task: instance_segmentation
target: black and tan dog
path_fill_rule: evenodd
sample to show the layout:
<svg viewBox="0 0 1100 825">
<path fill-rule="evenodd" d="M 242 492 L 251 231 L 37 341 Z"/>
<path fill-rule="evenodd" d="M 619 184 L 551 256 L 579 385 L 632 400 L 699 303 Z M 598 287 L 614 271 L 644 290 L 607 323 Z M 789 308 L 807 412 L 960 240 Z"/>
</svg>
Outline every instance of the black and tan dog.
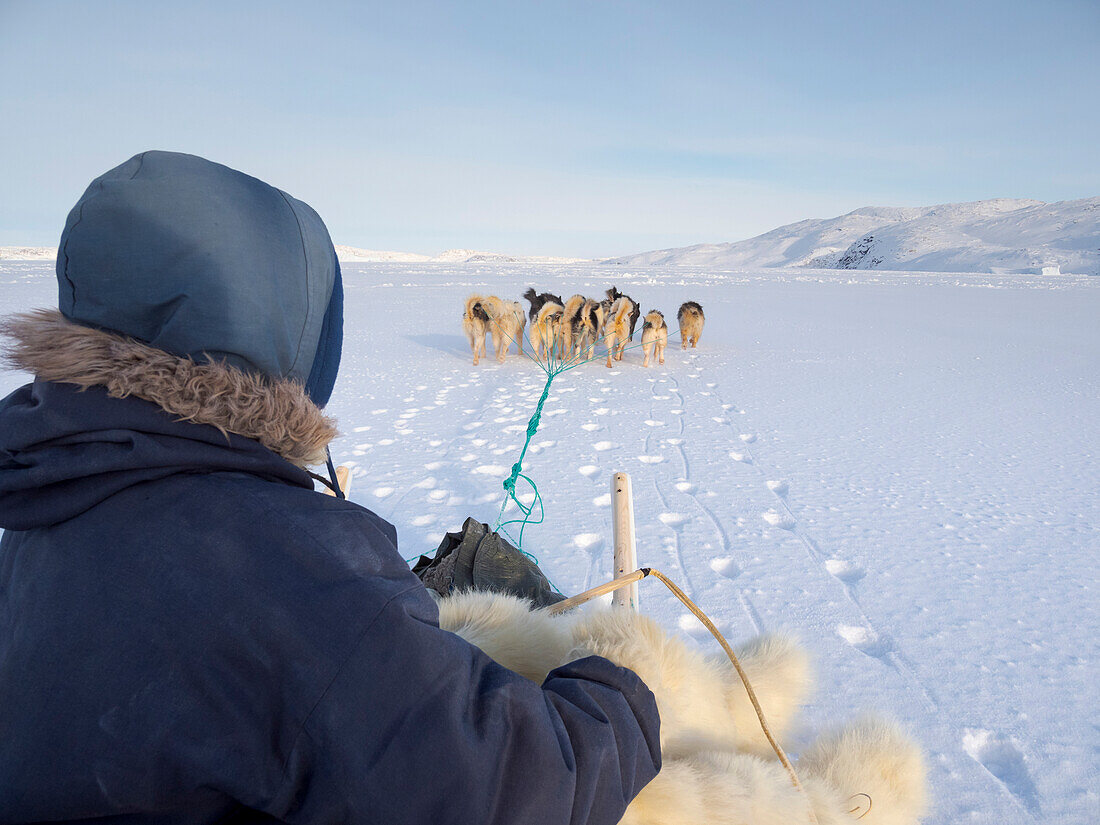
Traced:
<svg viewBox="0 0 1100 825">
<path fill-rule="evenodd" d="M 605 293 L 610 301 L 613 303 L 621 297 L 627 298 L 631 303 L 634 306 L 629 319 L 629 326 L 627 340 L 632 341 L 637 322 L 640 316 L 640 304 L 632 298 L 622 293 L 615 286 L 611 286 Z"/>
<path fill-rule="evenodd" d="M 564 307 L 564 302 L 561 297 L 546 292 L 542 293 L 536 293 L 534 288 L 529 287 L 522 297 L 530 303 L 530 308 L 528 314 L 530 321 L 534 322 L 539 312 L 543 305 L 549 302 L 555 303 Z"/>
</svg>

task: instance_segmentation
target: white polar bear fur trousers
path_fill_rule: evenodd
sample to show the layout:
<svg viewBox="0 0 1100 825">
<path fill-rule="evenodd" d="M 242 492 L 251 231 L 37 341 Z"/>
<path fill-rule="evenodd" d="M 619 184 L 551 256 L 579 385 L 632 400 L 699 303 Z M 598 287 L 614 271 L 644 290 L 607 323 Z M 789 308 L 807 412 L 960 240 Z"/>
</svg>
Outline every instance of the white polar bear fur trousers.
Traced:
<svg viewBox="0 0 1100 825">
<path fill-rule="evenodd" d="M 556 616 L 530 609 L 530 603 L 505 595 L 471 591 L 440 600 L 440 625 L 478 647 L 500 664 L 539 684 L 555 666 L 595 653 L 636 672 L 655 694 L 661 718 L 662 771 L 630 804 L 621 822 L 627 825 L 799 825 L 810 822 L 806 804 L 811 804 L 819 825 L 886 825 L 915 825 L 925 809 L 925 767 L 921 751 L 896 725 L 868 718 L 819 739 L 803 752 L 796 766 L 806 794 L 799 793 L 767 743 L 743 685 L 726 656 L 706 656 L 665 633 L 653 620 L 627 609 L 598 608 Z M 763 636 L 735 651 L 758 697 L 773 734 L 780 740 L 789 732 L 810 684 L 808 656 L 792 639 L 782 636 Z"/>
</svg>

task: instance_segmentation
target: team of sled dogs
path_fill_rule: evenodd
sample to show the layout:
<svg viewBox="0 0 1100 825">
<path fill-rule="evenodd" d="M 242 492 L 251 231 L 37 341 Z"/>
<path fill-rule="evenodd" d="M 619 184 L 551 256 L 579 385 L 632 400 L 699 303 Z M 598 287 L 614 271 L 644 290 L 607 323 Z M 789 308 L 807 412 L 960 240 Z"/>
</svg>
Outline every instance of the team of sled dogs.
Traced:
<svg viewBox="0 0 1100 825">
<path fill-rule="evenodd" d="M 805 793 L 798 791 L 768 745 L 745 689 L 725 655 L 708 656 L 663 631 L 652 619 L 630 609 L 601 607 L 553 616 L 511 596 L 485 592 L 464 592 L 443 598 L 439 605 L 439 625 L 475 645 L 500 664 L 539 685 L 558 666 L 587 655 L 599 655 L 636 672 L 654 693 L 661 719 L 660 735 L 663 763 L 660 773 L 630 804 L 621 822 L 625 825 L 811 825 L 810 810 L 819 825 L 917 825 L 926 805 L 926 768 L 920 748 L 893 723 L 867 718 L 836 730 L 799 749 L 796 768 Z M 788 636 L 762 636 L 737 649 L 738 658 L 757 694 L 772 734 L 787 741 L 810 683 L 808 655 Z"/>
<path fill-rule="evenodd" d="M 475 366 L 486 353 L 485 338 L 487 333 L 491 336 L 497 361 L 502 363 L 512 342 L 517 344 L 519 354 L 523 354 L 524 331 L 529 322 L 530 328 L 527 334 L 536 359 L 593 360 L 598 342 L 607 347 L 606 366 L 610 368 L 613 360 L 622 360 L 626 345 L 632 341 L 641 312 L 640 304 L 613 286 L 606 291 L 606 298 L 598 300 L 576 294 L 564 301 L 558 296 L 529 289 L 522 296 L 531 304 L 525 317 L 521 303 L 492 296 L 473 294 L 466 299 L 463 317 L 463 327 L 470 344 Z M 648 367 L 652 357 L 664 365 L 664 351 L 668 342 L 668 327 L 661 312 L 655 309 L 645 314 L 641 338 L 644 355 L 643 366 Z M 681 305 L 677 314 L 682 348 L 697 346 L 705 320 L 701 305 L 693 300 Z"/>
</svg>

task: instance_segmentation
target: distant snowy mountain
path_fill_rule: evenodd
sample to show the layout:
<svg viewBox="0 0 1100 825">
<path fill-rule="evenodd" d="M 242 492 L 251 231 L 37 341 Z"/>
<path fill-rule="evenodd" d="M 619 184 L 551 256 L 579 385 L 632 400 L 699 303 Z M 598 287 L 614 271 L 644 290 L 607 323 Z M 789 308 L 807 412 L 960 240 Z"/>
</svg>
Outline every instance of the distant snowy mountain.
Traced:
<svg viewBox="0 0 1100 825">
<path fill-rule="evenodd" d="M 414 263 L 431 261 L 431 256 L 413 253 L 371 250 L 342 245 L 335 245 L 337 256 L 341 262 L 383 262 Z"/>
<path fill-rule="evenodd" d="M 1100 197 L 1047 204 L 1036 200 L 1000 199 L 916 208 L 863 208 L 833 219 L 799 221 L 742 242 L 698 245 L 643 253 L 609 260 L 604 263 L 638 266 L 676 264 L 700 267 L 738 268 L 799 267 L 959 272 L 1036 272 L 1055 267 L 1066 273 L 1100 274 Z"/>
</svg>

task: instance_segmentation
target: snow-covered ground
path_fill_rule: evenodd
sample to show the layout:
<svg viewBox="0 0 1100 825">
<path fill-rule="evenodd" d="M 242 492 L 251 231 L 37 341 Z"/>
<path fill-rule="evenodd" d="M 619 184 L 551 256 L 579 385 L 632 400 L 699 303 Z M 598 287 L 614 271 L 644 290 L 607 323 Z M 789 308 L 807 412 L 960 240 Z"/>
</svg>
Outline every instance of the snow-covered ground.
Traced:
<svg viewBox="0 0 1100 825">
<path fill-rule="evenodd" d="M 612 370 L 593 362 L 557 378 L 523 469 L 537 481 L 546 503 L 546 523 L 528 529 L 524 543 L 561 591 L 572 594 L 611 577 L 609 475 L 621 469 L 633 475 L 640 560 L 677 580 L 734 640 L 781 627 L 801 635 L 817 661 L 818 689 L 805 714 L 805 735 L 868 710 L 888 714 L 908 725 L 929 753 L 935 825 L 1100 822 L 1100 462 L 1100 278 L 783 270 L 716 273 L 684 267 L 490 266 L 382 263 L 345 265 L 347 328 L 343 368 L 331 406 L 344 434 L 332 449 L 338 461 L 356 463 L 353 498 L 396 523 L 406 557 L 429 551 L 468 515 L 493 523 L 503 499 L 500 483 L 518 454 L 545 376 L 531 361 L 514 355 L 472 368 L 460 321 L 461 301 L 472 290 L 517 298 L 527 286 L 595 295 L 612 283 L 664 314 L 674 329 L 676 308 L 686 299 L 701 301 L 708 319 L 699 350 L 683 352 L 673 342 L 663 367 L 642 368 L 638 349 Z M 55 303 L 51 264 L 1 263 L 0 306 L 5 312 Z M 710 650 L 718 647 L 657 582 L 645 582 L 641 594 L 643 610 Z M 26 376 L 0 374 L 0 393 L 15 388 Z"/>
<path fill-rule="evenodd" d="M 1044 267 L 1057 267 L 1063 272 L 1100 275 L 1100 197 L 1053 203 L 1016 199 L 997 199 L 914 208 L 865 207 L 835 218 L 803 220 L 736 243 L 705 244 L 650 252 L 604 261 L 628 266 L 671 265 L 717 268 L 816 267 L 835 269 L 899 269 L 911 271 L 1041 272 Z"/>
</svg>

